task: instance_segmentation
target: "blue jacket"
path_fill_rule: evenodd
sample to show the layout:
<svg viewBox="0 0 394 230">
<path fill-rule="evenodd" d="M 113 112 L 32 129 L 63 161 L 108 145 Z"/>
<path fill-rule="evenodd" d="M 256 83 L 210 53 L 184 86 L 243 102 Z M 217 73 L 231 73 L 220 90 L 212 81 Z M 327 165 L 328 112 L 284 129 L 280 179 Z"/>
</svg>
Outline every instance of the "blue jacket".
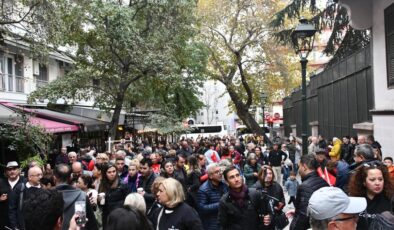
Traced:
<svg viewBox="0 0 394 230">
<path fill-rule="evenodd" d="M 297 189 L 299 184 L 297 180 L 297 179 L 292 180 L 291 178 L 288 178 L 286 182 L 285 183 L 285 187 L 288 192 L 289 197 L 290 196 L 294 196 L 295 198 L 297 191 Z"/>
<path fill-rule="evenodd" d="M 218 187 L 216 187 L 212 184 L 210 180 L 208 180 L 201 185 L 198 191 L 197 197 L 198 207 L 198 211 L 203 224 L 205 230 L 215 230 L 220 229 L 220 225 L 218 219 L 219 203 L 221 198 L 224 194 L 228 192 L 227 185 L 222 182 L 221 181 Z"/>
</svg>

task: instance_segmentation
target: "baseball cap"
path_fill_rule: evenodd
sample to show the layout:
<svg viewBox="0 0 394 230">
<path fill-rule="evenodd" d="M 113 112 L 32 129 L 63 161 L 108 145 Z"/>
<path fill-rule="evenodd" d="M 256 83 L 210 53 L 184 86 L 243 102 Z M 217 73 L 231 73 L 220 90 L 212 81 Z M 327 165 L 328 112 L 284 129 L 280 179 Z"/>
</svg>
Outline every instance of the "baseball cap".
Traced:
<svg viewBox="0 0 394 230">
<path fill-rule="evenodd" d="M 309 201 L 308 208 L 308 214 L 314 219 L 318 220 L 322 220 L 332 218 L 342 213 L 347 214 L 356 214 L 361 212 L 365 210 L 367 205 L 366 199 L 362 197 L 348 197 L 341 189 L 334 187 L 323 187 L 313 193 Z"/>
<path fill-rule="evenodd" d="M 11 161 L 7 163 L 6 168 L 8 168 L 19 167 L 18 163 L 15 161 Z"/>
</svg>

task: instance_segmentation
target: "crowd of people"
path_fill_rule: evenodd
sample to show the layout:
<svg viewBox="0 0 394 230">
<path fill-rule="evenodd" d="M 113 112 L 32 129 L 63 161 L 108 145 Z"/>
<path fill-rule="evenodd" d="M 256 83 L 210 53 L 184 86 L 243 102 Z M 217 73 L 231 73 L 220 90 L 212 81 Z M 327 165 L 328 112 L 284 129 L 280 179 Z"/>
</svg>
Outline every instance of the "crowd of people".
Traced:
<svg viewBox="0 0 394 230">
<path fill-rule="evenodd" d="M 217 229 L 232 230 L 283 229 L 287 226 L 293 230 L 316 229 L 381 229 L 393 227 L 394 187 L 393 183 L 394 173 L 393 158 L 383 157 L 380 144 L 371 136 L 333 138 L 330 143 L 321 136 L 309 138 L 308 154 L 302 155 L 301 144 L 297 138 L 291 136 L 267 147 L 262 137 L 254 135 L 247 138 L 219 137 L 180 140 L 178 144 L 160 143 L 153 145 L 138 143 L 115 144 L 111 152 L 98 153 L 92 148 L 82 149 L 78 152 L 70 151 L 63 147 L 53 163 L 44 165 L 32 160 L 26 169 L 21 169 L 17 161 L 7 162 L 4 178 L 0 178 L 0 229 L 48 230 L 57 229 L 118 229 L 158 230 L 177 229 L 184 230 Z"/>
</svg>

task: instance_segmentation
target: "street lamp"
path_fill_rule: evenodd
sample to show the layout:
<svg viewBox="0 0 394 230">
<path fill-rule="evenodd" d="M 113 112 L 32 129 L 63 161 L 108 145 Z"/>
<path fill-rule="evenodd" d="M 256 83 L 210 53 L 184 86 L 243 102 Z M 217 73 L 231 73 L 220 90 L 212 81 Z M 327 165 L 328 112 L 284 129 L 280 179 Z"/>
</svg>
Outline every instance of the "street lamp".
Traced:
<svg viewBox="0 0 394 230">
<path fill-rule="evenodd" d="M 262 110 L 263 128 L 264 127 L 263 129 L 265 129 L 265 110 L 264 112 L 265 106 L 265 100 L 267 99 L 267 95 L 263 92 L 260 94 L 260 98 Z"/>
<path fill-rule="evenodd" d="M 313 48 L 314 38 L 316 31 L 314 24 L 309 24 L 307 20 L 303 18 L 299 20 L 300 23 L 292 33 L 291 36 L 292 41 L 296 54 L 299 54 L 302 71 L 302 131 L 302 151 L 303 155 L 307 154 L 307 114 L 306 93 L 306 67 L 308 62 L 307 58 L 309 54 Z"/>
</svg>

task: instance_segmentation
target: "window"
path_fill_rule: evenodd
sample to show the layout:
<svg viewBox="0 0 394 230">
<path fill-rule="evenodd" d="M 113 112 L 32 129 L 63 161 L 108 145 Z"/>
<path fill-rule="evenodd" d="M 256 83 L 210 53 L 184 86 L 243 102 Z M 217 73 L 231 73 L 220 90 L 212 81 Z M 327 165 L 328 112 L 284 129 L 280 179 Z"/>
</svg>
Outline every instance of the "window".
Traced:
<svg viewBox="0 0 394 230">
<path fill-rule="evenodd" d="M 394 87 L 394 19 L 393 21 L 394 15 L 394 4 L 392 4 L 387 8 L 386 8 L 384 12 L 385 22 L 385 27 L 386 45 L 386 49 L 387 69 L 387 75 L 388 87 Z"/>
<path fill-rule="evenodd" d="M 48 73 L 47 66 L 45 64 L 41 64 L 41 62 L 38 66 L 39 71 L 38 75 L 35 75 L 36 79 L 36 87 L 39 88 L 45 86 L 47 83 L 48 85 Z"/>
</svg>

